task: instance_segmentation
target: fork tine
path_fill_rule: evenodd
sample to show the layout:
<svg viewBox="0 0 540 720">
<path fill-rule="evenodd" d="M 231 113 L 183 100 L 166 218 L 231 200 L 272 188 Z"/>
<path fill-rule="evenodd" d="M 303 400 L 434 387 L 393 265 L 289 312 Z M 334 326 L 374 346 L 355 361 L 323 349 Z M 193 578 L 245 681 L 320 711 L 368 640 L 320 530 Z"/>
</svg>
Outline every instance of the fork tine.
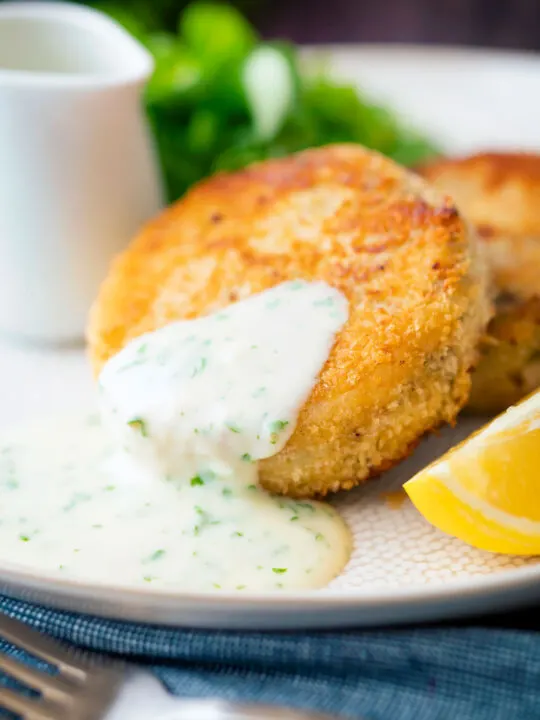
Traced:
<svg viewBox="0 0 540 720">
<path fill-rule="evenodd" d="M 43 703 L 24 697 L 15 692 L 4 688 L 0 688 L 0 709 L 4 709 L 17 714 L 25 720 L 62 720 L 63 716 L 58 714 L 58 709 L 53 707 L 48 709 Z"/>
<path fill-rule="evenodd" d="M 68 698 L 70 693 L 73 693 L 74 687 L 72 683 L 67 682 L 60 677 L 51 675 L 45 672 L 39 671 L 7 655 L 0 655 L 0 669 L 26 685 L 39 691 L 45 698 L 60 702 Z"/>
<path fill-rule="evenodd" d="M 78 662 L 73 654 L 56 641 L 50 639 L 19 621 L 0 613 L 0 635 L 10 643 L 55 666 L 73 681 L 84 681 L 88 664 L 83 661 Z"/>
</svg>

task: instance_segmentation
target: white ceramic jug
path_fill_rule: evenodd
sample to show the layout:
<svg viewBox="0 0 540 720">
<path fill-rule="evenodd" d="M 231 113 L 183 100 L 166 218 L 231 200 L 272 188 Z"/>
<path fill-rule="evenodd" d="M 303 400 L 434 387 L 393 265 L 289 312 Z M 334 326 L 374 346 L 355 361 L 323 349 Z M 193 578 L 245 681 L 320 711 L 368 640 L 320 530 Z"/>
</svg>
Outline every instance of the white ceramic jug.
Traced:
<svg viewBox="0 0 540 720">
<path fill-rule="evenodd" d="M 95 11 L 68 3 L 0 3 L 0 330 L 34 340 L 60 343 L 82 339 L 88 310 L 113 256 L 125 246 L 141 224 L 158 210 L 162 201 L 161 182 L 141 103 L 141 90 L 153 67 L 151 55 L 115 22 Z"/>
</svg>

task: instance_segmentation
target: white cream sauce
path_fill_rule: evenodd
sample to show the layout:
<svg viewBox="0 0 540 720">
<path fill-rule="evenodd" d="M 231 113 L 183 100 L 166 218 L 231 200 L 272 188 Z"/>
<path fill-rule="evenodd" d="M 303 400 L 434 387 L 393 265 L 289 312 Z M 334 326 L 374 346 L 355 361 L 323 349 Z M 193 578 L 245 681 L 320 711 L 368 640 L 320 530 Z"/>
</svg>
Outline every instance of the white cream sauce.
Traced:
<svg viewBox="0 0 540 720">
<path fill-rule="evenodd" d="M 299 411 L 308 397 L 348 312 L 345 297 L 325 284 L 297 282 L 284 284 L 201 319 L 174 323 L 136 339 L 109 361 L 99 378 L 101 417 L 12 435 L 0 448 L 0 560 L 60 573 L 64 576 L 101 582 L 197 591 L 228 590 L 260 591 L 324 586 L 343 569 L 351 552 L 349 531 L 335 510 L 327 504 L 272 496 L 257 485 L 257 461 L 280 452 L 293 432 Z"/>
</svg>

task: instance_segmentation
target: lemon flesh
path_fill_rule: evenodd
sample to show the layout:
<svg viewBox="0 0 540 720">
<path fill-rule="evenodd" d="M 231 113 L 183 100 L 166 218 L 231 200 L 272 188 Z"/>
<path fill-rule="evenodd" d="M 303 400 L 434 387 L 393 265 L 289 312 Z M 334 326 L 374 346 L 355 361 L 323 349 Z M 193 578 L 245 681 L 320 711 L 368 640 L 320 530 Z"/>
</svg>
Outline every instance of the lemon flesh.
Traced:
<svg viewBox="0 0 540 720">
<path fill-rule="evenodd" d="M 510 409 L 461 444 L 420 472 L 405 484 L 404 488 L 413 503 L 428 522 L 444 532 L 480 549 L 498 553 L 525 555 L 540 555 L 540 391 Z"/>
</svg>

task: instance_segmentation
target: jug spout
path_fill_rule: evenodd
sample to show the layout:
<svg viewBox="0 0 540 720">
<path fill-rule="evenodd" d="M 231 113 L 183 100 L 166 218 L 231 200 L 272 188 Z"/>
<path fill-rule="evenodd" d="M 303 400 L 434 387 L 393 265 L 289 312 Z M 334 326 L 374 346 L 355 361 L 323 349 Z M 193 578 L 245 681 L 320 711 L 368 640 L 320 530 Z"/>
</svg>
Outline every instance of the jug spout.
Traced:
<svg viewBox="0 0 540 720">
<path fill-rule="evenodd" d="M 50 82 L 56 85 L 98 86 L 136 84 L 144 82 L 153 71 L 153 60 L 150 54 L 115 21 L 98 11 L 77 5 L 61 2 L 9 2 L 0 4 L 0 83 L 21 84 Z"/>
</svg>

